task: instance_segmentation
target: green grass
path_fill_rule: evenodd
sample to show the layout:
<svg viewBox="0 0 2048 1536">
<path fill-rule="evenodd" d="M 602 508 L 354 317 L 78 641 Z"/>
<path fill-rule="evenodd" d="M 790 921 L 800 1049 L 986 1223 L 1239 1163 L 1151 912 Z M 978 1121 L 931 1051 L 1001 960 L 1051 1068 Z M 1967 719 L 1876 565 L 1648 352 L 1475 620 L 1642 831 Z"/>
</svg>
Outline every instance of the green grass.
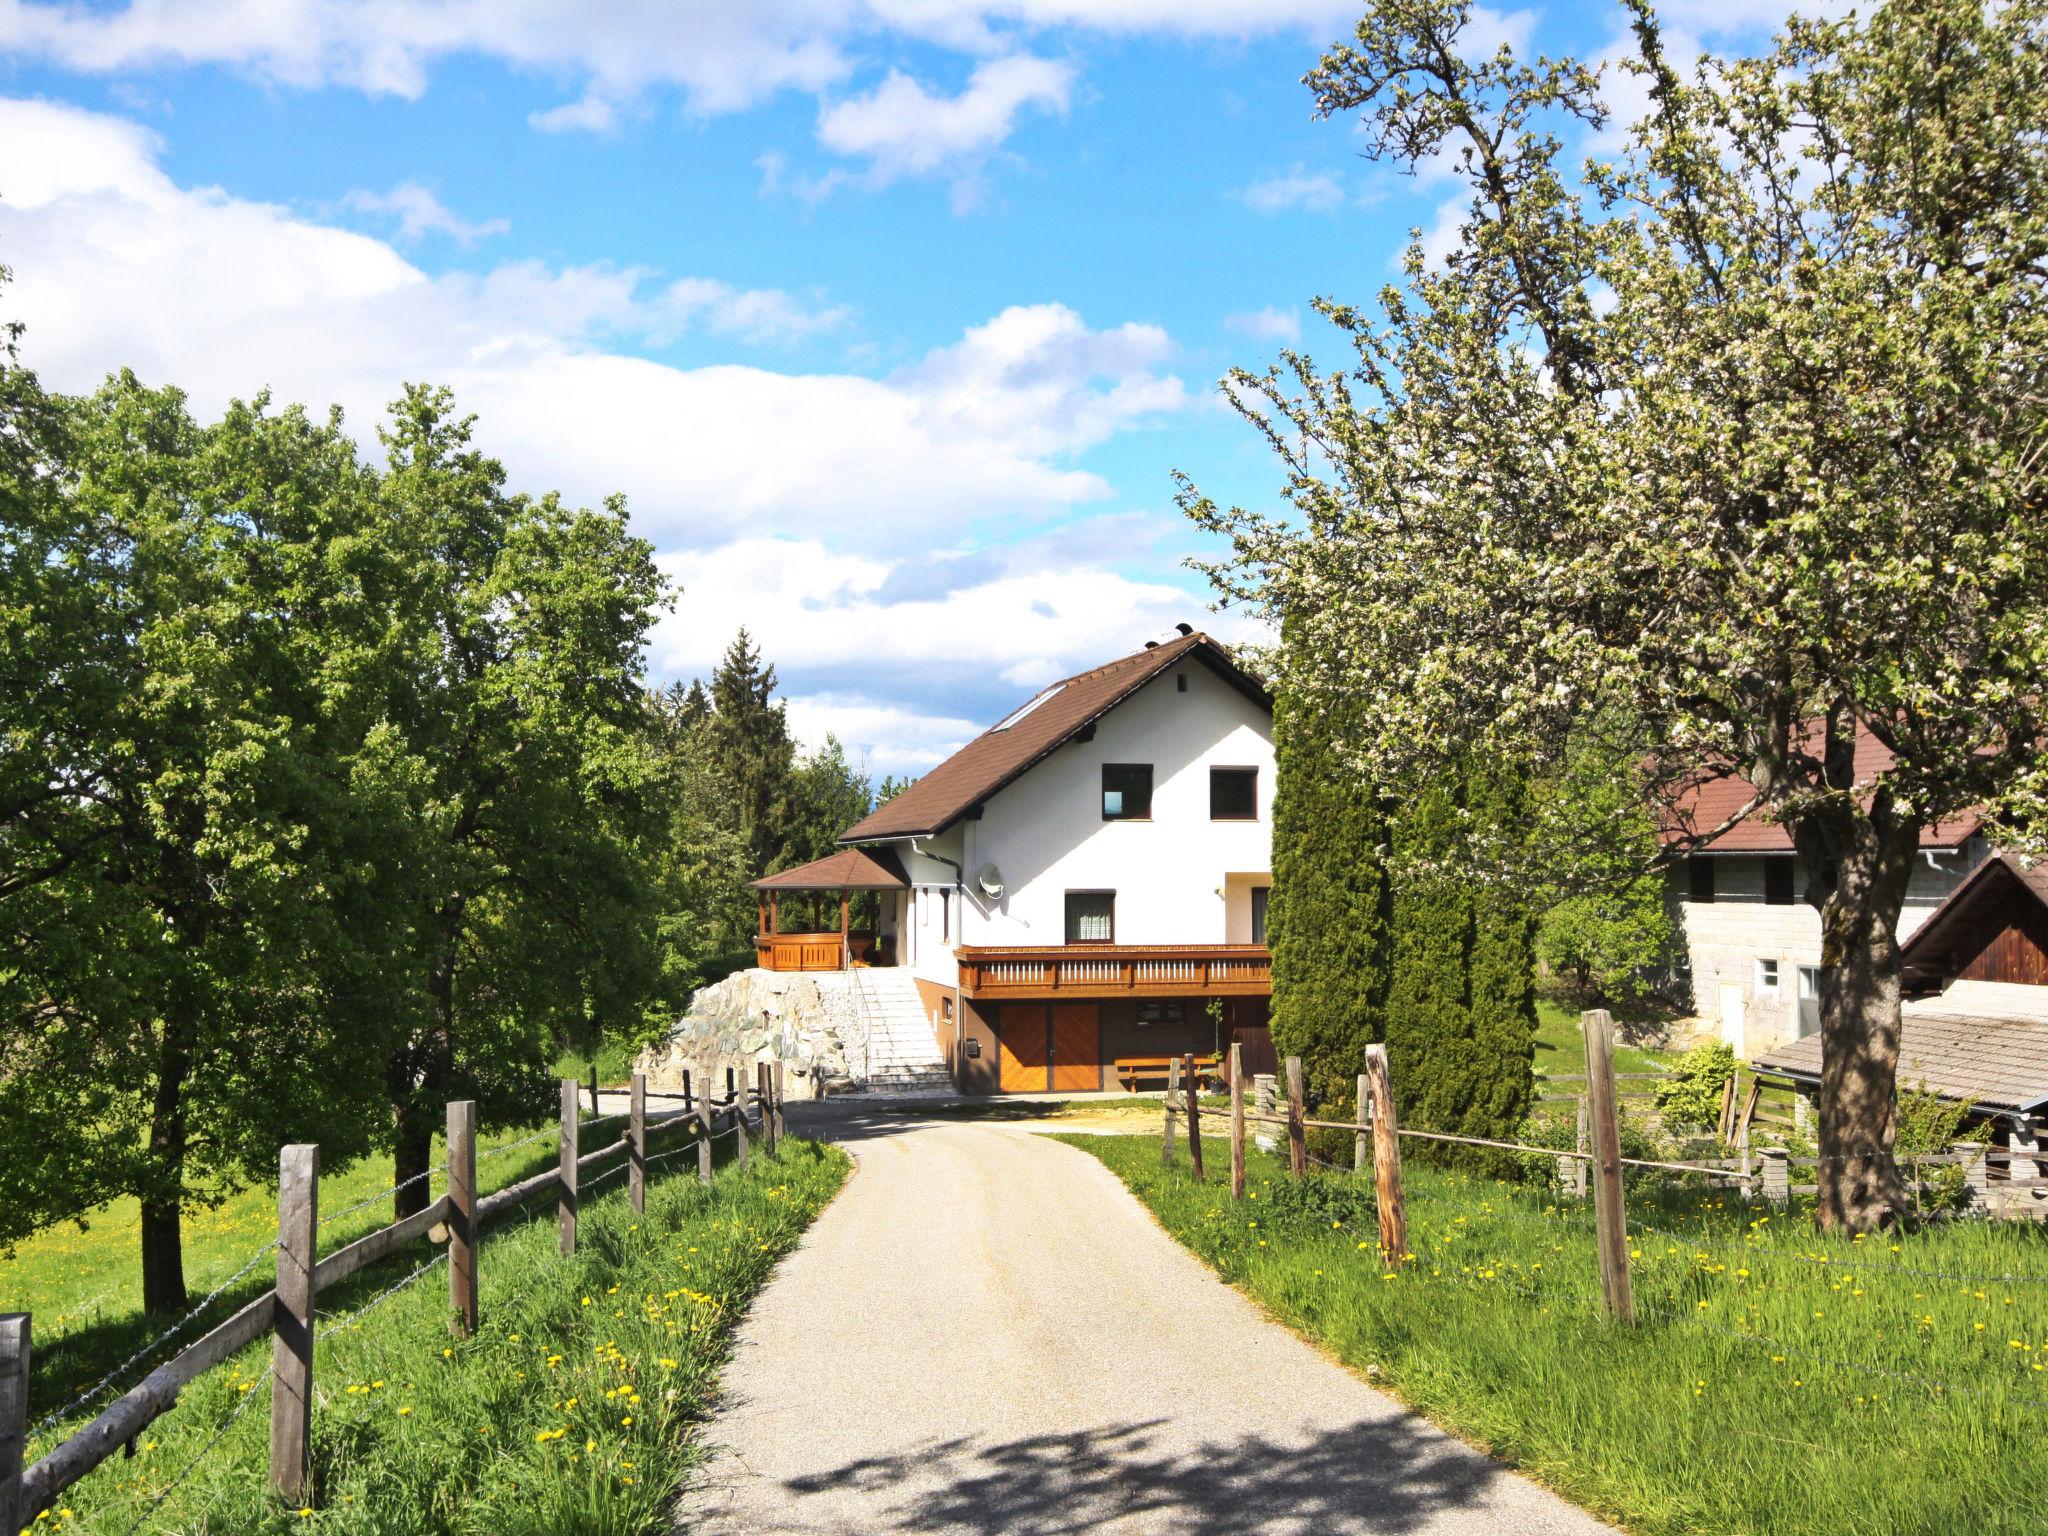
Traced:
<svg viewBox="0 0 2048 1536">
<path fill-rule="evenodd" d="M 1109 1166 L 1175 1236 L 1279 1318 L 1434 1419 L 1630 1531 L 1973 1536 L 2037 1530 L 2048 1452 L 2048 1234 L 2037 1227 L 1975 1223 L 1860 1242 L 1818 1238 L 1801 1212 L 1748 1207 L 1731 1197 L 1639 1190 L 1630 1198 L 1638 1327 L 1603 1321 L 1589 1211 L 1529 1189 L 1408 1163 L 1409 1262 L 1380 1263 L 1369 1179 L 1329 1174 L 1290 1187 L 1279 1159 L 1251 1152 L 1249 1200 L 1234 1206 L 1219 1175 L 1194 1183 L 1183 1152 L 1168 1172 L 1151 1140 L 1065 1137 Z M 1208 1168 L 1228 1168 L 1228 1144 L 1204 1142 Z M 2031 1275 L 2009 1283 L 1971 1277 Z"/>
<path fill-rule="evenodd" d="M 620 1178 L 588 1175 L 576 1256 L 560 1258 L 551 1199 L 486 1231 L 480 1259 L 482 1327 L 467 1341 L 450 1337 L 445 1265 L 377 1302 L 432 1251 L 424 1246 L 320 1298 L 339 1329 L 318 1345 L 313 1449 L 317 1492 L 305 1517 L 267 1496 L 268 1339 L 193 1384 L 177 1408 L 146 1431 L 133 1459 L 114 1458 L 73 1488 L 44 1529 L 125 1533 L 160 1492 L 172 1491 L 143 1527 L 147 1532 L 634 1533 L 669 1530 L 668 1502 L 699 1453 L 690 1430 L 705 1410 L 735 1321 L 775 1264 L 839 1187 L 849 1163 L 839 1150 L 792 1139 L 775 1159 L 756 1151 L 749 1170 L 722 1163 L 710 1189 L 697 1184 L 694 1151 L 655 1165 L 643 1216 L 632 1213 Z M 651 1143 L 656 1154 L 688 1141 L 674 1132 Z M 30 1447 L 31 1460 L 62 1436 L 60 1428 Z M 388 1210 L 370 1209 L 366 1228 L 388 1219 Z M 483 1165 L 526 1163 L 518 1152 Z M 41 1311 L 53 1298 L 26 1296 Z"/>
<path fill-rule="evenodd" d="M 1537 1006 L 1538 1027 L 1536 1032 L 1534 1070 L 1539 1074 L 1560 1075 L 1582 1075 L 1585 1070 L 1584 1042 L 1579 1011 L 1552 998 L 1539 998 Z M 1675 1063 L 1680 1053 L 1645 1049 L 1618 1042 L 1615 1051 L 1616 1072 L 1646 1072 L 1664 1069 Z"/>
<path fill-rule="evenodd" d="M 621 1041 L 606 1039 L 596 1053 L 595 1064 L 601 1088 L 624 1088 L 629 1084 L 634 1061 L 640 1053 L 641 1047 Z M 556 1061 L 553 1071 L 554 1077 L 576 1079 L 587 1091 L 592 1063 L 588 1053 L 564 1052 Z"/>
</svg>

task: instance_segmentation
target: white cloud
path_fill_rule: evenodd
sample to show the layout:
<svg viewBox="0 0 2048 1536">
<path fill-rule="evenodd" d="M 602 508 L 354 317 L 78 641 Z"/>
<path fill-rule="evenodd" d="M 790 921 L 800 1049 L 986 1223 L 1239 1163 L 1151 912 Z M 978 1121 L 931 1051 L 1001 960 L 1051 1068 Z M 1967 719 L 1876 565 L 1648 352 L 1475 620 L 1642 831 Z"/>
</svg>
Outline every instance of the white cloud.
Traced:
<svg viewBox="0 0 2048 1536">
<path fill-rule="evenodd" d="M 1295 209 L 1324 212 L 1336 209 L 1346 200 L 1342 181 L 1334 173 L 1308 170 L 1298 165 L 1289 171 L 1262 177 L 1243 189 L 1239 196 L 1246 206 L 1258 213 L 1271 215 Z"/>
<path fill-rule="evenodd" d="M 448 382 L 518 483 L 591 502 L 616 489 L 632 498 L 637 525 L 656 538 L 706 540 L 765 525 L 787 533 L 826 532 L 898 550 L 996 518 L 1037 518 L 1108 496 L 1104 480 L 1072 462 L 1080 451 L 1186 404 L 1184 385 L 1164 367 L 1173 345 L 1156 327 L 1125 325 L 1097 331 L 1059 304 L 1012 308 L 890 377 L 783 373 L 734 364 L 682 369 L 606 347 L 617 339 L 667 335 L 688 324 L 740 339 L 790 339 L 843 323 L 844 310 L 783 294 L 692 278 L 660 288 L 639 270 L 510 263 L 480 275 L 428 276 L 386 242 L 212 189 L 179 187 L 159 168 L 157 139 L 131 122 L 46 103 L 0 100 L 0 141 L 10 148 L 0 194 L 0 244 L 17 276 L 6 307 L 29 324 L 29 358 L 53 387 L 87 389 L 117 365 L 185 387 L 203 412 L 269 384 L 279 399 L 341 404 L 364 435 L 406 379 Z"/>
<path fill-rule="evenodd" d="M 405 243 L 415 243 L 431 235 L 441 235 L 468 247 L 485 238 L 506 233 L 511 228 L 508 220 L 496 218 L 473 222 L 463 219 L 446 208 L 432 190 L 416 182 L 405 182 L 382 194 L 360 189 L 347 193 L 343 203 L 351 209 L 388 218 L 396 224 L 397 239 Z"/>
<path fill-rule="evenodd" d="M 1301 333 L 1299 315 L 1293 310 L 1284 310 L 1269 306 L 1256 311 L 1227 315 L 1223 323 L 1227 330 L 1262 341 L 1277 341 L 1292 345 L 1299 341 Z"/>
<path fill-rule="evenodd" d="M 893 69 L 873 91 L 831 104 L 821 111 L 818 128 L 819 143 L 838 154 L 868 159 L 870 183 L 881 186 L 905 177 L 951 173 L 971 196 L 975 177 L 988 155 L 1008 139 L 1026 110 L 1064 115 L 1069 105 L 1074 76 L 1071 64 L 1020 53 L 980 63 L 958 96 L 935 95 L 914 78 Z"/>
<path fill-rule="evenodd" d="M 619 111 L 614 102 L 593 91 L 581 98 L 558 106 L 528 114 L 528 123 L 538 131 L 550 133 L 580 132 L 609 133 L 618 125 Z"/>
</svg>

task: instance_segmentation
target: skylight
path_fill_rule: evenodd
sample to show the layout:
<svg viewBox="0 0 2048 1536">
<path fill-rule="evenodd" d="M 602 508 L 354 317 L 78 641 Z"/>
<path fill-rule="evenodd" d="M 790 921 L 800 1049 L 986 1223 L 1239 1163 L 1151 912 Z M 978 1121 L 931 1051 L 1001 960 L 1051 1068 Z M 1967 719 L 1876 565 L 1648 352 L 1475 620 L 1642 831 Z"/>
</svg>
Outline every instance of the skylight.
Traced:
<svg viewBox="0 0 2048 1536">
<path fill-rule="evenodd" d="M 993 727 L 992 732 L 1006 730 L 1015 725 L 1061 691 L 1066 685 L 1062 682 L 1047 689 Z"/>
</svg>

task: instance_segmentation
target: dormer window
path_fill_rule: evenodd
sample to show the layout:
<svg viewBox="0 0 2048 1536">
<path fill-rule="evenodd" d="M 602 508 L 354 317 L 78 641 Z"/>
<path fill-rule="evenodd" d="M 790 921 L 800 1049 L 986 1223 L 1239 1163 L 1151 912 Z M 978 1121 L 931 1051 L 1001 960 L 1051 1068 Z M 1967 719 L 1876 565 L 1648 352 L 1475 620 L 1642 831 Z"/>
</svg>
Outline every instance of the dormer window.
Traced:
<svg viewBox="0 0 2048 1536">
<path fill-rule="evenodd" d="M 1151 764 L 1104 764 L 1101 769 L 1102 817 L 1104 821 L 1149 820 L 1151 815 L 1153 768 Z"/>
<path fill-rule="evenodd" d="M 1058 694 L 1063 691 L 1066 685 L 1061 682 L 1048 688 L 993 727 L 991 733 L 1000 732 L 1010 729 Z"/>
</svg>

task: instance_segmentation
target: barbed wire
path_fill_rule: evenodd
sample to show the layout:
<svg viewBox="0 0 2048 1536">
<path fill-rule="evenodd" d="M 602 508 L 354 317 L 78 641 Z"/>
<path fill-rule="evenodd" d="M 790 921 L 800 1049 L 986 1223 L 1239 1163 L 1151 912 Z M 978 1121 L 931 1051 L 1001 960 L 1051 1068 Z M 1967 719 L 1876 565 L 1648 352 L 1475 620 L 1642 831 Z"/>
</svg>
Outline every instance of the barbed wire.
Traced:
<svg viewBox="0 0 2048 1536">
<path fill-rule="evenodd" d="M 387 1300 L 414 1283 L 447 1259 L 445 1250 L 374 1296 L 368 1302 L 343 1314 L 333 1315 L 337 1319 L 316 1333 L 316 1341 L 324 1339 L 341 1330 L 359 1325 L 361 1319 Z"/>
<path fill-rule="evenodd" d="M 321 1217 L 317 1225 L 322 1228 L 330 1223 L 372 1204 L 383 1200 L 416 1183 L 448 1170 L 445 1162 L 433 1166 L 380 1192 L 366 1197 L 348 1206 Z"/>
<path fill-rule="evenodd" d="M 239 1394 L 240 1400 L 208 1441 L 191 1459 L 170 1483 L 153 1498 L 127 1529 L 123 1536 L 134 1536 L 171 1494 L 186 1481 L 202 1460 L 218 1446 L 249 1406 L 261 1396 L 259 1389 L 272 1375 L 275 1366 L 267 1366 L 247 1392 Z"/>
<path fill-rule="evenodd" d="M 248 1274 L 279 1246 L 279 1240 L 274 1239 L 256 1253 L 236 1271 L 223 1280 L 204 1298 L 152 1339 L 66 1404 L 48 1414 L 28 1432 L 26 1439 L 32 1441 L 91 1401 L 134 1366 L 157 1351 L 210 1306 L 233 1285 Z"/>
<path fill-rule="evenodd" d="M 480 1163 L 511 1152 L 540 1141 L 554 1138 L 559 1135 L 559 1126 L 550 1126 L 518 1141 L 478 1153 L 477 1160 Z"/>
</svg>

